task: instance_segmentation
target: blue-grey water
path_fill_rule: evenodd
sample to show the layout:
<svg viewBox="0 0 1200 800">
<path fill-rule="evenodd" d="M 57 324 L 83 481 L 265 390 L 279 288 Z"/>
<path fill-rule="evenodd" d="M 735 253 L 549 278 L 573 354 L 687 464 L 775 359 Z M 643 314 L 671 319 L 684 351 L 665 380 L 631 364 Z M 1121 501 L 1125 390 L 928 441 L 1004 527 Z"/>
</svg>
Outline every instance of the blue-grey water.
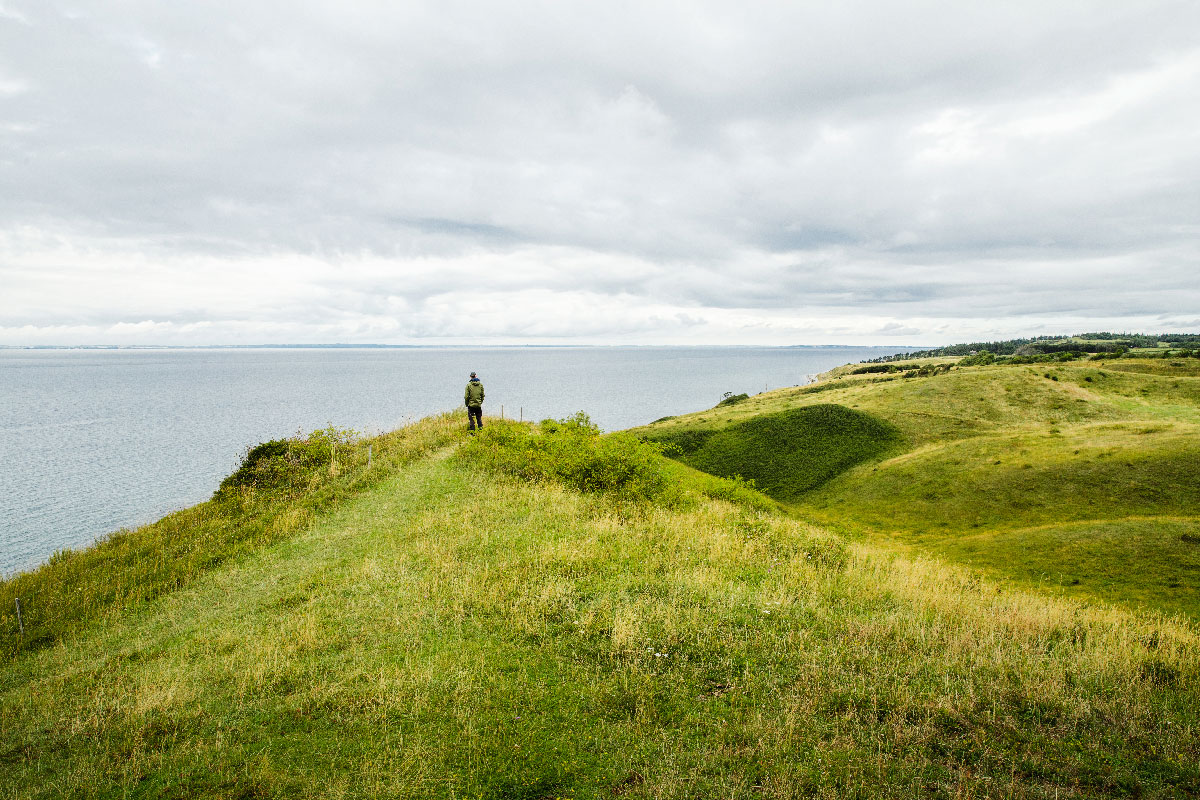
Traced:
<svg viewBox="0 0 1200 800">
<path fill-rule="evenodd" d="M 754 394 L 768 388 L 806 384 L 813 375 L 838 365 L 897 352 L 897 348 L 605 347 L 522 348 L 87 350 L 0 350 L 0 576 L 34 567 L 59 549 L 81 547 L 114 530 L 148 523 L 172 511 L 207 499 L 253 443 L 332 425 L 368 432 L 390 430 L 427 415 L 460 406 L 468 372 L 477 370 L 486 387 L 485 414 L 539 419 L 586 411 L 604 430 L 615 430 L 713 406 L 726 392 Z"/>
</svg>

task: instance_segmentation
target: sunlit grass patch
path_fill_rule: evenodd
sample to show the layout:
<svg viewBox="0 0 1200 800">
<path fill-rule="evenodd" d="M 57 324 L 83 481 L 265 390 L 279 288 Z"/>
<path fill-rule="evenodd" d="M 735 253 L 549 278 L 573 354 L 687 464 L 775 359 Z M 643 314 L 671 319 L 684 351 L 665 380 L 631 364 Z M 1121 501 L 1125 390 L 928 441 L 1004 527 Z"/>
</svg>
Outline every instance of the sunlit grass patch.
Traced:
<svg viewBox="0 0 1200 800">
<path fill-rule="evenodd" d="M 1082 598 L 1097 597 L 1161 610 L 1166 613 L 1182 613 L 1200 621 L 1200 518 L 1136 517 L 1118 520 L 1085 520 L 1032 527 L 945 536 L 936 543 L 939 550 L 981 567 L 996 577 L 1012 577 L 1024 585 L 1055 593 Z"/>
<path fill-rule="evenodd" d="M 1200 508 L 1200 450 L 1196 449 L 1197 434 L 1189 426 L 1148 428 L 1144 425 L 1109 425 L 1066 429 L 1052 435 L 1025 433 L 973 438 L 913 452 L 873 466 L 862 467 L 810 495 L 803 500 L 808 507 L 829 510 L 865 525 L 917 533 L 946 528 L 963 534 L 974 528 L 1010 528 L 1083 519 L 1103 519 L 1153 515 L 1188 516 Z"/>
</svg>

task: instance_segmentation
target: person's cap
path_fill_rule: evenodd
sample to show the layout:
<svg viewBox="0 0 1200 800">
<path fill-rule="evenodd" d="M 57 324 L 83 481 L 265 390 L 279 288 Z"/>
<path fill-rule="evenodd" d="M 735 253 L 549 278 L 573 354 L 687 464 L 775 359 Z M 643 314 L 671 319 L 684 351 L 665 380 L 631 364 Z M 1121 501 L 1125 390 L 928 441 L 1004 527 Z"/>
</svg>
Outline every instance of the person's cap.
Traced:
<svg viewBox="0 0 1200 800">
<path fill-rule="evenodd" d="M 471 378 L 473 378 L 477 377 L 476 372 L 471 372 L 470 375 Z"/>
</svg>

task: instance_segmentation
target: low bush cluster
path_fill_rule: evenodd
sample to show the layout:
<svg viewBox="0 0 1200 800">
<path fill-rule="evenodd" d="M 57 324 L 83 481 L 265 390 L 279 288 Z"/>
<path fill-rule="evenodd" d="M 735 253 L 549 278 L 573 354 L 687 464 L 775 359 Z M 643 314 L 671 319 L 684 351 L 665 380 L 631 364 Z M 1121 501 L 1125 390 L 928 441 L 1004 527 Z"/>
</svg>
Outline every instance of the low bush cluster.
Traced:
<svg viewBox="0 0 1200 800">
<path fill-rule="evenodd" d="M 853 369 L 850 374 L 856 375 L 863 374 L 879 374 L 902 373 L 904 377 L 928 377 L 950 371 L 953 365 L 949 363 L 928 364 L 919 366 L 903 365 L 888 363 L 880 363 L 878 364 L 869 364 Z"/>
<path fill-rule="evenodd" d="M 309 489 L 326 473 L 335 474 L 337 470 L 337 455 L 339 447 L 348 454 L 351 447 L 361 436 L 357 431 L 337 428 L 332 425 L 304 436 L 299 434 L 294 438 L 271 440 L 249 448 L 238 469 L 222 481 L 217 493 L 218 499 L 239 490 L 288 495 Z"/>
<path fill-rule="evenodd" d="M 661 459 L 662 446 L 642 441 L 632 434 L 621 432 L 603 435 L 583 411 L 562 420 L 545 420 L 536 425 L 507 422 L 494 422 L 471 439 L 460 449 L 460 457 L 477 466 L 532 481 L 555 481 L 582 492 L 607 494 L 623 500 L 651 501 L 663 498 L 671 484 Z"/>
<path fill-rule="evenodd" d="M 717 405 L 717 407 L 728 406 L 737 404 L 749 399 L 749 395 L 745 393 L 737 394 L 735 395 L 729 392 L 726 392 L 721 401 Z"/>
</svg>

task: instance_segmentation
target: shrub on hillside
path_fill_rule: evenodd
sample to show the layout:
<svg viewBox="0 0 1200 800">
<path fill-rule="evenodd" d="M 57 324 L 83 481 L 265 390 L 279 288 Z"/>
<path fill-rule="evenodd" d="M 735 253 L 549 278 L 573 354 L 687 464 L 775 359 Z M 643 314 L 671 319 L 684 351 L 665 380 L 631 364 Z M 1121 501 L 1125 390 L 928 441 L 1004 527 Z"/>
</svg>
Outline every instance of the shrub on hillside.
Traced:
<svg viewBox="0 0 1200 800">
<path fill-rule="evenodd" d="M 267 441 L 249 448 L 238 469 L 221 482 L 216 496 L 227 496 L 239 489 L 285 494 L 308 488 L 324 473 L 335 471 L 337 448 L 350 445 L 359 438 L 359 432 L 347 429 L 339 429 L 331 425 L 325 429 L 314 431 L 306 436 Z"/>
<path fill-rule="evenodd" d="M 735 395 L 730 392 L 726 392 L 723 397 L 723 399 L 716 405 L 719 407 L 733 405 L 749 399 L 749 395 L 745 393 Z"/>
<path fill-rule="evenodd" d="M 660 459 L 663 446 L 642 441 L 632 434 L 621 432 L 603 435 L 584 412 L 560 420 L 545 420 L 537 425 L 494 422 L 467 442 L 460 451 L 460 456 L 472 464 L 532 481 L 556 481 L 582 492 L 610 494 L 624 500 L 653 500 L 663 498 L 670 484 Z"/>
<path fill-rule="evenodd" d="M 976 353 L 960 360 L 958 363 L 959 366 L 972 366 L 992 364 L 995 360 L 995 356 L 991 351 L 985 350 L 981 350 Z"/>
<path fill-rule="evenodd" d="M 686 456 L 701 448 L 708 439 L 716 432 L 712 429 L 675 428 L 662 431 L 655 431 L 652 435 L 652 440 L 664 446 L 664 453 L 673 456 Z"/>
</svg>

